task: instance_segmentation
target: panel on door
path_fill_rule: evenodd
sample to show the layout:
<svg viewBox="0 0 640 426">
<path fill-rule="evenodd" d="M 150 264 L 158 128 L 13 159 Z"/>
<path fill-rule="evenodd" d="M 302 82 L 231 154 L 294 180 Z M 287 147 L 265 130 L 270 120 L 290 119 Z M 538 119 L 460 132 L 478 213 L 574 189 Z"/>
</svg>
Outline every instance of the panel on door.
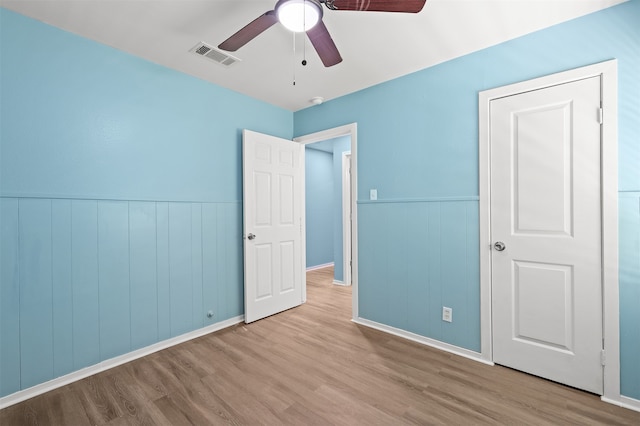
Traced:
<svg viewBox="0 0 640 426">
<path fill-rule="evenodd" d="M 245 274 L 245 322 L 249 323 L 301 304 L 303 298 L 304 272 L 301 249 L 302 234 L 301 223 L 302 189 L 302 159 L 303 151 L 298 143 L 246 130 L 243 133 L 243 190 Z"/>
<path fill-rule="evenodd" d="M 491 101 L 491 235 L 494 246 L 492 253 L 492 276 L 493 350 L 494 362 L 602 395 L 603 381 L 601 360 L 602 338 L 600 138 L 599 110 L 600 106 L 600 77 L 594 77 Z"/>
</svg>

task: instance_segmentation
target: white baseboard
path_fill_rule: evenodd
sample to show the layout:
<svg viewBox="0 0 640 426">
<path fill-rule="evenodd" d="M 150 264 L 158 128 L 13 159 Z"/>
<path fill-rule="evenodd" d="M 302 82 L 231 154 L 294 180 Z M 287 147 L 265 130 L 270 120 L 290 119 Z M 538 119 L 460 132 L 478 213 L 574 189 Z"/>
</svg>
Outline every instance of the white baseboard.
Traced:
<svg viewBox="0 0 640 426">
<path fill-rule="evenodd" d="M 332 267 L 334 266 L 334 262 L 330 262 L 330 263 L 323 264 L 309 267 L 306 268 L 306 271 L 310 271 L 327 268 L 328 267 Z"/>
<path fill-rule="evenodd" d="M 349 287 L 347 286 L 351 286 L 350 285 L 343 282 L 344 281 L 337 280 L 333 280 L 333 284 L 335 285 Z"/>
<path fill-rule="evenodd" d="M 177 336 L 162 341 L 104 361 L 99 363 L 51 380 L 0 398 L 0 409 L 10 406 L 71 383 L 151 354 L 167 348 L 237 324 L 244 321 L 244 315 L 242 315 L 223 321 Z"/>
<path fill-rule="evenodd" d="M 438 349 L 466 358 L 488 365 L 492 366 L 495 364 L 482 358 L 482 354 L 466 349 L 423 336 L 400 329 L 389 326 L 362 318 L 353 319 L 351 320 L 355 323 L 394 335 L 428 346 Z"/>
<path fill-rule="evenodd" d="M 640 400 L 628 397 L 622 396 L 615 398 L 610 398 L 603 396 L 601 398 L 602 401 L 615 405 L 635 411 L 640 412 Z"/>
</svg>

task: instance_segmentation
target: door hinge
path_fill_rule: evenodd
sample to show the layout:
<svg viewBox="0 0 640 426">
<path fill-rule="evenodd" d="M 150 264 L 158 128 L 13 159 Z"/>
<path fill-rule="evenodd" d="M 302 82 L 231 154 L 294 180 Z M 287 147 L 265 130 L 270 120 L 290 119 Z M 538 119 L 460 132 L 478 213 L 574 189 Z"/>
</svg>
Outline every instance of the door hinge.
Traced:
<svg viewBox="0 0 640 426">
<path fill-rule="evenodd" d="M 606 365 L 606 355 L 605 350 L 601 350 L 600 357 L 602 367 Z"/>
<path fill-rule="evenodd" d="M 601 106 L 598 110 L 598 118 L 599 124 L 603 124 L 603 109 Z"/>
</svg>

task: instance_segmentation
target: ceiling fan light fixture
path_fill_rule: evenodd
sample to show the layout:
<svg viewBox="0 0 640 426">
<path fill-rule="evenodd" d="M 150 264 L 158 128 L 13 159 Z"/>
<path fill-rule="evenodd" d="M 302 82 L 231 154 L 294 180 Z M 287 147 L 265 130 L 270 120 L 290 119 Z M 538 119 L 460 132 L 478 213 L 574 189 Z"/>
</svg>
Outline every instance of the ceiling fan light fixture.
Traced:
<svg viewBox="0 0 640 426">
<path fill-rule="evenodd" d="M 279 0 L 275 7 L 276 14 L 280 23 L 292 32 L 304 32 L 314 27 L 322 19 L 322 8 L 320 4 L 317 0 Z"/>
</svg>

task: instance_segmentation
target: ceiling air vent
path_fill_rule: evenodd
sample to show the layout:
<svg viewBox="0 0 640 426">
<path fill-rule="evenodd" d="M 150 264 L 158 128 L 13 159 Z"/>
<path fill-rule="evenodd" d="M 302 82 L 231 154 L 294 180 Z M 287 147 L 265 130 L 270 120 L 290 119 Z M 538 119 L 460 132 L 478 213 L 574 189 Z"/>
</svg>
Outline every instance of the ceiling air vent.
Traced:
<svg viewBox="0 0 640 426">
<path fill-rule="evenodd" d="M 199 56 L 202 56 L 227 67 L 232 65 L 235 63 L 240 61 L 240 59 L 232 56 L 209 45 L 203 42 L 200 42 L 189 51 Z"/>
</svg>

